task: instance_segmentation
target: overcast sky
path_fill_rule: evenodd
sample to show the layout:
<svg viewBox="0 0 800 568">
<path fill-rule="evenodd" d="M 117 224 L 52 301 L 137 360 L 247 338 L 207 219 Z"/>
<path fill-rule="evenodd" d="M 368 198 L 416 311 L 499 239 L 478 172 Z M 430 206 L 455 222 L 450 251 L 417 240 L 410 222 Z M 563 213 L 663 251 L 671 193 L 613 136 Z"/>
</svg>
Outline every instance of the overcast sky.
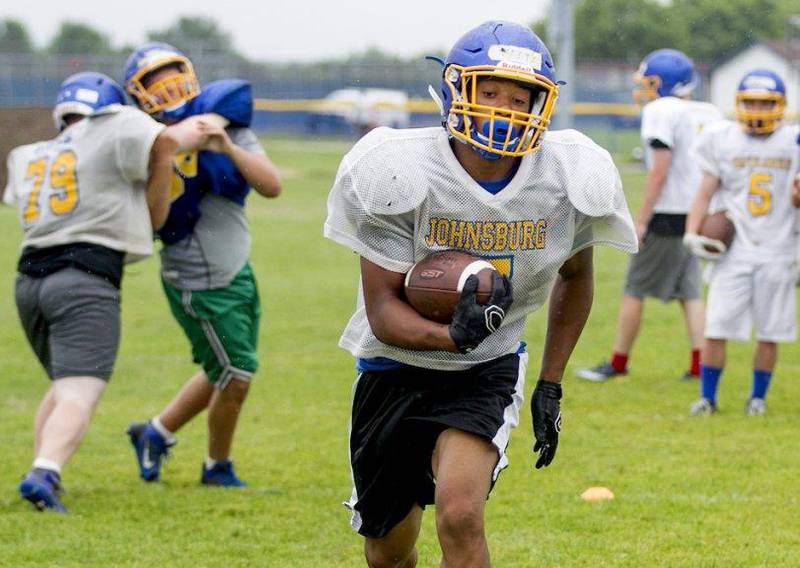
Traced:
<svg viewBox="0 0 800 568">
<path fill-rule="evenodd" d="M 526 24 L 545 16 L 550 0 L 468 0 L 439 2 L 432 0 L 229 0 L 223 2 L 212 0 L 153 0 L 144 2 L 112 0 L 15 0 L 3 0 L 0 10 L 0 18 L 15 18 L 24 23 L 37 46 L 41 47 L 53 37 L 61 21 L 69 20 L 89 23 L 111 37 L 114 47 L 143 42 L 147 31 L 165 29 L 181 15 L 200 15 L 214 18 L 226 32 L 231 33 L 236 49 L 252 59 L 271 61 L 307 61 L 325 57 L 335 57 L 363 51 L 372 46 L 393 54 L 407 56 L 438 49 L 445 50 L 465 31 L 488 19 L 506 19 Z"/>
</svg>

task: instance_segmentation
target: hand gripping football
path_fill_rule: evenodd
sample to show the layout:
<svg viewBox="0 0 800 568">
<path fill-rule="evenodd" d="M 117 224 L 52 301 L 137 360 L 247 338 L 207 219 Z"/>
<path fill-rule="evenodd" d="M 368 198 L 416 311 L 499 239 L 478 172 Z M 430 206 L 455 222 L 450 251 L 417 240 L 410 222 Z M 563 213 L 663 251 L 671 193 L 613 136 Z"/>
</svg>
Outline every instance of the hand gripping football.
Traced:
<svg viewBox="0 0 800 568">
<path fill-rule="evenodd" d="M 425 318 L 442 323 L 450 323 L 466 279 L 471 275 L 476 275 L 479 281 L 476 297 L 479 304 L 485 304 L 490 297 L 492 280 L 491 275 L 495 268 L 492 264 L 478 257 L 463 251 L 450 250 L 432 253 L 416 263 L 408 272 L 405 279 L 405 297 L 415 310 Z"/>
<path fill-rule="evenodd" d="M 726 211 L 721 211 L 706 216 L 702 221 L 698 234 L 704 237 L 718 241 L 724 244 L 726 249 L 730 247 L 735 234 L 735 228 Z"/>
</svg>

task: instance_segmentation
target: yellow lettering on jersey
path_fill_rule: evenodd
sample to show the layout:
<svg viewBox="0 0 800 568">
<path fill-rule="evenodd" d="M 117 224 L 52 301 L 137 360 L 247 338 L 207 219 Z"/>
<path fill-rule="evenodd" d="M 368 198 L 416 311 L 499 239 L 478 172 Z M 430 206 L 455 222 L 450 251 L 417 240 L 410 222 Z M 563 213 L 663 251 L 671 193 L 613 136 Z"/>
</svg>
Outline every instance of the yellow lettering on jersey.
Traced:
<svg viewBox="0 0 800 568">
<path fill-rule="evenodd" d="M 751 167 L 756 168 L 771 168 L 785 170 L 789 170 L 791 167 L 791 159 L 777 157 L 775 158 L 771 158 L 755 156 L 741 156 L 735 158 L 732 160 L 734 167 L 739 168 Z"/>
<path fill-rule="evenodd" d="M 546 245 L 547 223 L 545 219 L 504 222 L 467 221 L 463 220 L 442 218 L 430 218 L 424 241 L 428 247 L 442 247 L 487 252 L 495 252 L 544 249 Z"/>
<path fill-rule="evenodd" d="M 78 200 L 78 187 L 76 169 L 76 157 L 73 151 L 66 151 L 59 154 L 55 159 L 50 169 L 50 183 L 51 187 L 54 191 L 49 198 L 49 204 L 52 211 L 55 215 L 64 215 L 69 213 L 77 206 Z"/>
<path fill-rule="evenodd" d="M 23 212 L 23 222 L 27 225 L 37 220 L 40 212 L 38 200 L 39 200 L 39 194 L 45 178 L 47 161 L 45 158 L 29 162 L 26 173 L 26 182 L 33 179 L 33 186 L 28 198 L 26 206 Z"/>
<path fill-rule="evenodd" d="M 747 204 L 749 212 L 754 216 L 761 216 L 769 213 L 771 209 L 771 193 L 769 185 L 771 182 L 771 175 L 768 173 L 752 173 L 750 176 L 749 185 L 748 200 Z"/>
<path fill-rule="evenodd" d="M 171 182 L 170 193 L 170 200 L 174 201 L 184 193 L 185 189 L 185 179 L 192 178 L 196 176 L 198 172 L 198 152 L 177 153 L 174 160 L 173 175 Z"/>
</svg>

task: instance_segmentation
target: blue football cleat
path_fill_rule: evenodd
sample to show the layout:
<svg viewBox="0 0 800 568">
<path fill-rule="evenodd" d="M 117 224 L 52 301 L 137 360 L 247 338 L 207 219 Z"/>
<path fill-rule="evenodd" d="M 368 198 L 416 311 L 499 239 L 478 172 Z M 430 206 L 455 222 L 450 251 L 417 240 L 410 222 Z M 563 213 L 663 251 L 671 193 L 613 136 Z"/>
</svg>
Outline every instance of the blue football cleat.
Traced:
<svg viewBox="0 0 800 568">
<path fill-rule="evenodd" d="M 38 510 L 43 511 L 49 509 L 61 513 L 65 513 L 68 511 L 60 500 L 59 495 L 62 491 L 62 487 L 60 481 L 60 476 L 55 472 L 43 469 L 36 468 L 29 471 L 21 481 L 19 487 L 21 497 L 31 502 Z"/>
<path fill-rule="evenodd" d="M 226 487 L 246 487 L 246 483 L 238 478 L 234 470 L 232 461 L 226 460 L 216 463 L 213 467 L 209 469 L 203 463 L 201 478 L 201 484 L 208 485 Z"/>
<path fill-rule="evenodd" d="M 158 481 L 160 477 L 161 461 L 169 455 L 169 449 L 177 443 L 174 439 L 168 442 L 161 434 L 157 432 L 150 422 L 134 422 L 128 426 L 126 431 L 135 450 L 141 478 L 149 482 Z"/>
</svg>

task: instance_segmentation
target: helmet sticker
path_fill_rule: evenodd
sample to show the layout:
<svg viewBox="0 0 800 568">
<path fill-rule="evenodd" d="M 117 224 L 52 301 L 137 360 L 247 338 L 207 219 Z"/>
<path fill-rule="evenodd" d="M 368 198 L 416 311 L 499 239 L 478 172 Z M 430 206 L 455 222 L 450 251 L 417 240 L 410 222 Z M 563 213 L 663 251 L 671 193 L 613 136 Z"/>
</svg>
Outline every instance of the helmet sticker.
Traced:
<svg viewBox="0 0 800 568">
<path fill-rule="evenodd" d="M 504 45 L 496 44 L 489 47 L 488 52 L 488 57 L 493 60 L 498 61 L 497 67 L 522 70 L 533 73 L 542 69 L 542 54 L 527 48 L 513 45 Z"/>
<path fill-rule="evenodd" d="M 79 101 L 85 102 L 90 104 L 94 104 L 98 102 L 99 98 L 99 93 L 96 91 L 84 88 L 78 88 L 75 95 L 75 99 Z"/>
<path fill-rule="evenodd" d="M 777 82 L 771 77 L 760 75 L 750 75 L 743 81 L 743 86 L 746 90 L 771 92 L 777 90 Z"/>
</svg>

